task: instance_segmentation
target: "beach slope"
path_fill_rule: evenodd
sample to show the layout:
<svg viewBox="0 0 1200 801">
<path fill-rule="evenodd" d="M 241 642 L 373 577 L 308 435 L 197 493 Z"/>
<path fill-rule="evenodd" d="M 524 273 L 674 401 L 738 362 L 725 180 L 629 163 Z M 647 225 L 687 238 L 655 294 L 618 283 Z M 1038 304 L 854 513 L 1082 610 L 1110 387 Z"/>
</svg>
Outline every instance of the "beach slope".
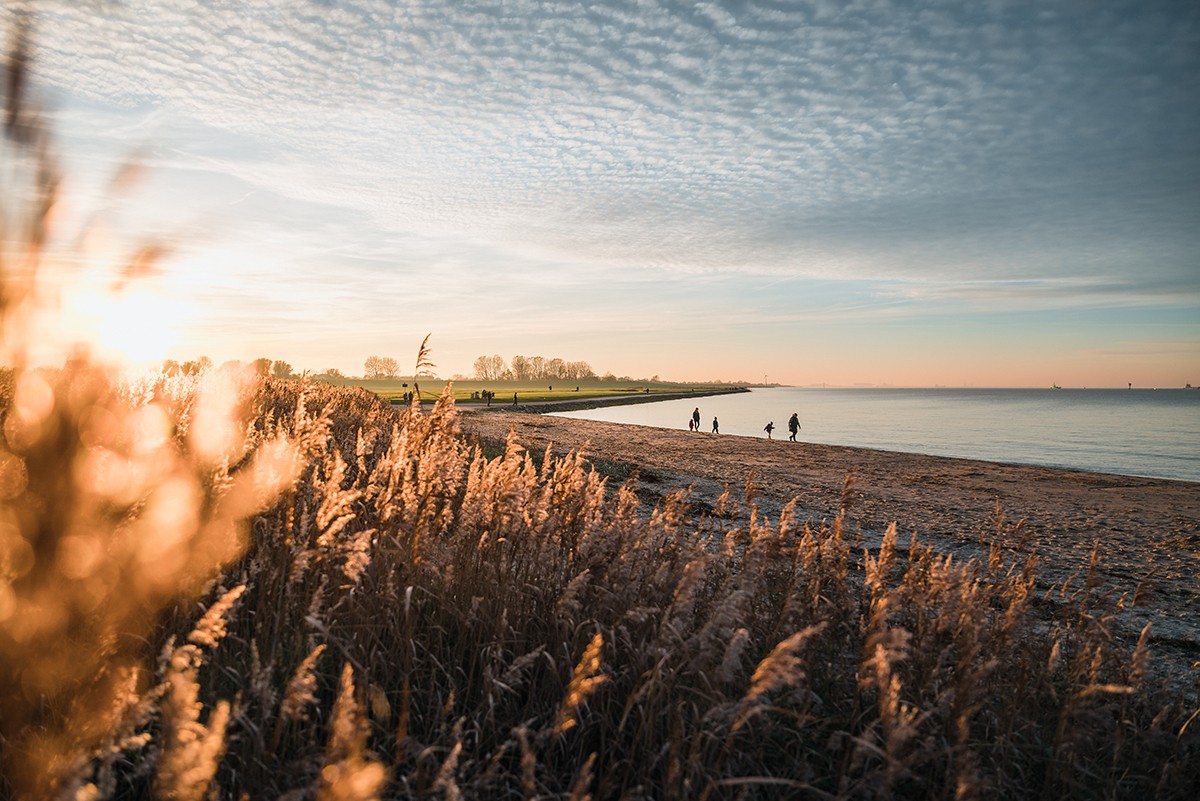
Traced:
<svg viewBox="0 0 1200 801">
<path fill-rule="evenodd" d="M 703 513 L 728 485 L 734 498 L 742 499 L 751 477 L 759 510 L 773 516 L 794 500 L 799 519 L 818 521 L 834 517 L 845 498 L 851 523 L 862 531 L 864 546 L 870 547 L 890 521 L 897 523 L 902 543 L 913 535 L 960 560 L 980 555 L 998 533 L 998 507 L 1010 542 L 1038 552 L 1045 603 L 1067 595 L 1079 586 L 1098 542 L 1098 579 L 1122 605 L 1119 611 L 1125 628 L 1136 629 L 1151 621 L 1153 639 L 1200 657 L 1200 486 L 1194 483 L 787 441 L 702 433 L 529 414 L 493 411 L 461 416 L 464 433 L 488 441 L 501 441 L 514 430 L 520 443 L 530 450 L 583 451 L 590 459 L 637 468 L 642 496 L 651 501 L 675 489 L 690 488 L 693 508 Z"/>
</svg>

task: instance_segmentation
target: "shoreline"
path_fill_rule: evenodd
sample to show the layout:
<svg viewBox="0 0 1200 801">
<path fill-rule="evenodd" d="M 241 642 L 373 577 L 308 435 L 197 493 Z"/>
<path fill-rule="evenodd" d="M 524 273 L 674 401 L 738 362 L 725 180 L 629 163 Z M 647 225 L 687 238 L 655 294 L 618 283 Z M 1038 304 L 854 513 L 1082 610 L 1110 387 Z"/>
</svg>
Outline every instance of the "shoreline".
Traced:
<svg viewBox="0 0 1200 801">
<path fill-rule="evenodd" d="M 718 389 L 709 389 L 685 392 L 640 394 L 636 393 L 617 396 L 599 396 L 587 398 L 539 401 L 515 404 L 498 400 L 494 405 L 456 404 L 456 408 L 461 412 L 476 413 L 495 413 L 499 412 L 533 414 L 541 415 L 553 412 L 576 411 L 616 406 L 733 394 L 748 393 L 750 389 L 743 386 Z"/>
<path fill-rule="evenodd" d="M 996 538 L 998 503 L 1006 530 L 1039 558 L 1039 602 L 1054 604 L 1080 587 L 1095 543 L 1099 543 L 1098 579 L 1112 599 L 1122 599 L 1118 616 L 1122 633 L 1134 637 L 1146 623 L 1151 623 L 1151 640 L 1189 664 L 1200 657 L 1200 494 L 1192 482 L 850 447 L 610 423 L 493 409 L 491 414 L 460 415 L 463 432 L 484 441 L 503 442 L 511 430 L 527 451 L 582 452 L 590 461 L 623 466 L 637 478 L 639 497 L 652 504 L 679 490 L 689 491 L 689 506 L 702 515 L 728 486 L 731 498 L 741 501 L 752 478 L 759 513 L 775 520 L 787 504 L 794 502 L 797 522 L 817 525 L 836 516 L 850 474 L 848 518 L 866 548 L 876 547 L 886 525 L 896 522 L 899 543 L 906 545 L 914 537 L 959 561 L 986 556 L 987 544 Z"/>
<path fill-rule="evenodd" d="M 963 459 L 1078 472 L 1100 475 L 1114 475 L 1131 478 L 1183 482 L 1200 491 L 1200 476 L 1172 474 L 1168 471 L 1155 473 L 1152 466 L 1145 472 L 1115 472 L 1111 469 L 1077 464 L 1050 458 L 1039 460 L 1023 460 L 1015 453 L 1008 460 L 997 455 L 975 456 L 966 452 L 955 453 L 953 448 L 941 453 L 906 448 L 910 443 L 892 443 L 891 447 L 870 445 L 862 442 L 847 444 L 826 440 L 822 445 L 952 459 Z M 636 395 L 576 401 L 572 400 L 524 404 L 515 408 L 512 404 L 492 407 L 486 411 L 514 411 L 549 414 L 661 401 L 667 401 L 716 395 L 749 393 L 754 390 L 748 385 L 737 388 L 690 393 L 674 393 L 647 397 Z M 740 431 L 736 433 L 722 433 L 721 436 L 741 436 L 754 439 L 762 435 Z M 673 431 L 673 426 L 664 426 L 651 422 L 628 424 L 658 427 Z M 776 426 L 781 439 L 786 436 L 785 426 Z M 472 408 L 459 405 L 459 410 L 476 411 Z"/>
</svg>

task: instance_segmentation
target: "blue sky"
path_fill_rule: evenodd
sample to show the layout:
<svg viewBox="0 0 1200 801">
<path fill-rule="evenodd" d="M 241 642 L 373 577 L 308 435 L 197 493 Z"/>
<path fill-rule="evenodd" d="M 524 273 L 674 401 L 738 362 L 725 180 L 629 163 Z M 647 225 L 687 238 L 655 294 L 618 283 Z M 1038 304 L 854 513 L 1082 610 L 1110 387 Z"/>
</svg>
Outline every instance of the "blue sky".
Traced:
<svg viewBox="0 0 1200 801">
<path fill-rule="evenodd" d="M 56 114 L 76 211 L 105 206 L 115 236 L 162 232 L 181 244 L 159 280 L 161 294 L 183 304 L 163 345 L 175 357 L 282 358 L 299 367 L 359 373 L 367 355 L 393 355 L 406 364 L 429 331 L 440 374 L 467 373 L 480 353 L 585 359 L 601 372 L 686 379 L 769 379 L 798 384 L 1181 386 L 1200 383 L 1200 10 L 1195 2 L 612 2 L 589 4 L 503 0 L 488 2 L 147 2 L 119 2 L 38 2 L 38 81 Z M 108 175 L 133 153 L 150 169 L 132 194 L 115 199 L 106 193 Z"/>
</svg>

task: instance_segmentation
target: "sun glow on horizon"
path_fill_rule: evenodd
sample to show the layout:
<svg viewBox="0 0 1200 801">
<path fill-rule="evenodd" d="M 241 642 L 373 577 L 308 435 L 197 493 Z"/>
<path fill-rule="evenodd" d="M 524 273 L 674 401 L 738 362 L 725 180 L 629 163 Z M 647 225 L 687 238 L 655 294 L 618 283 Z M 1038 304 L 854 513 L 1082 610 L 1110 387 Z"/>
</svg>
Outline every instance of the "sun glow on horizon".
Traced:
<svg viewBox="0 0 1200 801">
<path fill-rule="evenodd" d="M 170 291 L 170 282 L 165 275 L 150 275 L 125 281 L 115 278 L 111 270 L 90 266 L 82 272 L 72 275 L 43 276 L 26 312 L 30 331 L 25 345 L 25 357 L 31 365 L 57 365 L 81 351 L 100 363 L 126 374 L 135 374 L 162 363 L 170 349 L 179 345 L 181 328 L 195 313 L 194 305 L 177 292 Z"/>
</svg>

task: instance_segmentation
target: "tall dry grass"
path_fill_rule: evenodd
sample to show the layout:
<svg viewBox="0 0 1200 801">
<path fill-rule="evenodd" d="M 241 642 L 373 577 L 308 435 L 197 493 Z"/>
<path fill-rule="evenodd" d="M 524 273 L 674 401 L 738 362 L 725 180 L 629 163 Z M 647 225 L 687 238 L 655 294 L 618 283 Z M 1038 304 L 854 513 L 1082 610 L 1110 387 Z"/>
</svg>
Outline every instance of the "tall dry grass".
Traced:
<svg viewBox="0 0 1200 801">
<path fill-rule="evenodd" d="M 299 455 L 276 504 L 252 516 L 243 551 L 209 550 L 201 536 L 173 541 L 187 559 L 138 561 L 139 550 L 122 551 L 154 506 L 151 500 L 109 518 L 77 487 L 66 498 L 92 537 L 105 537 L 94 563 L 111 596 L 83 608 L 76 594 L 98 590 L 62 573 L 64 543 L 83 525 L 37 518 L 38 536 L 56 538 L 47 564 L 7 579 L 22 612 L 4 618 L 4 754 L 11 793 L 96 797 L 478 798 L 1119 797 L 1191 798 L 1200 785 L 1197 734 L 1184 725 L 1192 711 L 1176 688 L 1147 684 L 1147 640 L 1123 645 L 1111 631 L 1111 599 L 1096 596 L 1085 578 L 1047 599 L 1033 593 L 1036 559 L 996 538 L 987 559 L 958 564 L 915 540 L 900 548 L 894 527 L 877 551 L 862 553 L 840 517 L 819 526 L 794 520 L 688 519 L 682 494 L 653 510 L 641 509 L 630 486 L 611 487 L 580 458 L 524 453 L 514 441 L 493 457 L 459 437 L 452 402 L 397 412 L 361 391 L 270 381 L 259 387 L 247 436 L 258 453 L 278 442 Z M 197 475 L 210 492 L 198 505 L 218 509 L 256 462 L 242 459 L 236 467 Z M 44 457 L 11 445 L 8 458 L 26 460 L 28 488 L 5 502 L 6 513 L 35 506 Z M 42 638 L 27 636 L 29 595 L 67 624 Z M 55 452 L 78 461 L 96 447 L 83 436 Z M 182 460 L 189 440 L 177 434 L 164 445 Z M 160 565 L 178 563 L 188 571 L 159 573 Z M 186 588 L 207 578 L 198 596 Z"/>
<path fill-rule="evenodd" d="M 1040 597 L 1034 590 L 1037 565 L 1016 528 L 999 521 L 985 558 L 960 563 L 891 528 L 879 549 L 863 550 L 841 516 L 820 523 L 798 520 L 791 508 L 772 521 L 753 512 L 753 486 L 700 520 L 689 516 L 685 490 L 652 509 L 640 506 L 631 484 L 612 486 L 580 456 L 525 452 L 518 443 L 470 443 L 459 434 L 453 402 L 398 410 L 359 390 L 259 379 L 227 371 L 123 383 L 82 355 L 57 370 L 35 370 L 21 357 L 22 282 L 40 259 L 38 233 L 1 263 L 9 372 L 0 383 L 0 758 L 3 798 L 154 799 L 594 798 L 601 799 L 846 798 L 1195 798 L 1200 790 L 1200 737 L 1193 723 L 1196 682 L 1153 683 L 1148 638 L 1125 644 L 1111 626 L 1118 599 L 1102 596 L 1087 574 Z M 48 151 L 9 131 L 8 148 L 39 163 Z M 45 231 L 37 220 L 4 231 Z M 26 175 L 54 175 L 46 164 Z"/>
</svg>

